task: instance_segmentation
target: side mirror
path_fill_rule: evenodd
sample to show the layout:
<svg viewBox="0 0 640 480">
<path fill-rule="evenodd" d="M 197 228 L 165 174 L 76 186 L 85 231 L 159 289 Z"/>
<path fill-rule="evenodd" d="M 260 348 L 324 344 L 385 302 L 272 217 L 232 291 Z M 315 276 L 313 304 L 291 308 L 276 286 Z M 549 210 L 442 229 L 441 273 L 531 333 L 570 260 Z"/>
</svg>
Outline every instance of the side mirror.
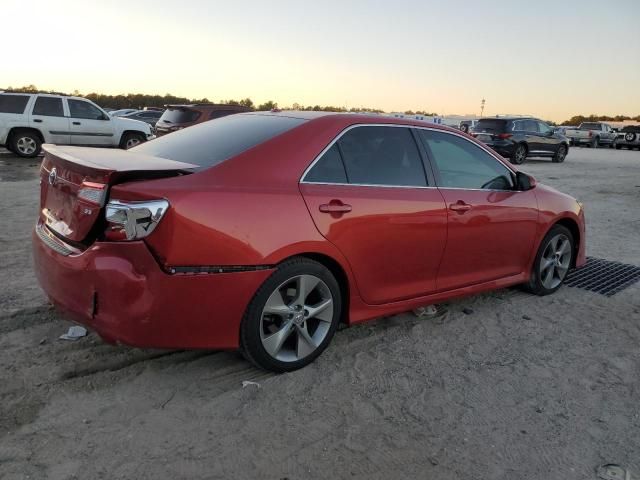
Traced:
<svg viewBox="0 0 640 480">
<path fill-rule="evenodd" d="M 527 191 L 533 189 L 537 183 L 534 177 L 524 173 L 525 172 L 518 171 L 516 174 L 516 186 L 517 190 L 522 191 Z"/>
</svg>

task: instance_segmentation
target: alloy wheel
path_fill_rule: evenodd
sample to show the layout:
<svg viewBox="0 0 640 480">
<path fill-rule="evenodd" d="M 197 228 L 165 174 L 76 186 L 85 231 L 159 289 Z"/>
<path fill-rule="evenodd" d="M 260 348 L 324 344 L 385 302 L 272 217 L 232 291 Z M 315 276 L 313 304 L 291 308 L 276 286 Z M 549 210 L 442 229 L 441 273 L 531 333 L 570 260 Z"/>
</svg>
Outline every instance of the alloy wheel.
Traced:
<svg viewBox="0 0 640 480">
<path fill-rule="evenodd" d="M 34 139 L 30 137 L 20 137 L 16 143 L 16 147 L 19 152 L 24 155 L 31 155 L 37 150 L 37 145 Z"/>
<path fill-rule="evenodd" d="M 521 145 L 516 149 L 515 156 L 515 164 L 519 164 L 523 163 L 526 157 L 526 152 L 525 148 Z"/>
<path fill-rule="evenodd" d="M 128 149 L 132 148 L 140 144 L 141 142 L 139 138 L 135 137 L 128 138 L 125 144 L 125 148 Z"/>
<path fill-rule="evenodd" d="M 260 338 L 265 351 L 274 359 L 284 362 L 295 362 L 304 358 L 313 353 L 323 342 L 329 333 L 333 320 L 334 311 L 332 294 L 326 283 L 316 276 L 306 274 L 293 277 L 279 285 L 270 295 L 261 313 L 260 328 Z"/>
<path fill-rule="evenodd" d="M 572 256 L 572 247 L 570 239 L 564 234 L 560 233 L 551 238 L 544 250 L 540 262 L 540 278 L 544 287 L 548 289 L 554 289 L 560 285 L 564 279 L 568 271 Z"/>
</svg>

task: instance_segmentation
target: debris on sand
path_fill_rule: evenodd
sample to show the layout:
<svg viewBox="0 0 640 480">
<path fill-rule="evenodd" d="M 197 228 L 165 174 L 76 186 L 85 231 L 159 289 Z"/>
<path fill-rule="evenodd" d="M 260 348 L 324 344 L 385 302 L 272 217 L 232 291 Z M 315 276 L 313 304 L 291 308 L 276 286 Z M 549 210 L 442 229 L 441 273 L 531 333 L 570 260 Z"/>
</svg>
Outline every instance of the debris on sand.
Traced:
<svg viewBox="0 0 640 480">
<path fill-rule="evenodd" d="M 259 383 L 251 381 L 248 381 L 244 380 L 246 381 L 242 381 L 242 387 L 245 388 L 250 385 L 257 386 L 259 389 L 261 386 Z"/>
<path fill-rule="evenodd" d="M 87 331 L 86 328 L 79 326 L 71 326 L 67 332 L 59 337 L 59 339 L 66 340 L 75 341 L 87 335 Z"/>
<path fill-rule="evenodd" d="M 467 307 L 463 309 L 462 312 L 467 315 L 470 315 L 474 313 L 474 310 L 468 307 Z"/>
<path fill-rule="evenodd" d="M 422 306 L 415 309 L 413 309 L 413 314 L 417 317 L 421 318 L 422 317 L 433 317 L 437 315 L 438 315 L 438 310 L 436 306 L 437 305 L 425 305 L 427 306 Z"/>
</svg>

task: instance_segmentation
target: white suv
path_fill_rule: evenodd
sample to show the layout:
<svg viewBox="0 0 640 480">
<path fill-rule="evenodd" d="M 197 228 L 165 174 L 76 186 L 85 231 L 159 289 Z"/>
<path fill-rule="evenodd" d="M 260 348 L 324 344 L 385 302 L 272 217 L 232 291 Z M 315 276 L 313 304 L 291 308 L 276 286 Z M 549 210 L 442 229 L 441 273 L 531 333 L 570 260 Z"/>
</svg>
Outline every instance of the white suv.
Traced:
<svg viewBox="0 0 640 480">
<path fill-rule="evenodd" d="M 154 137 L 151 127 L 145 122 L 109 116 L 106 112 L 92 102 L 83 98 L 45 94 L 0 93 L 0 145 L 22 157 L 34 157 L 39 154 L 43 143 L 50 143 L 62 145 L 73 145 L 130 148 Z"/>
</svg>

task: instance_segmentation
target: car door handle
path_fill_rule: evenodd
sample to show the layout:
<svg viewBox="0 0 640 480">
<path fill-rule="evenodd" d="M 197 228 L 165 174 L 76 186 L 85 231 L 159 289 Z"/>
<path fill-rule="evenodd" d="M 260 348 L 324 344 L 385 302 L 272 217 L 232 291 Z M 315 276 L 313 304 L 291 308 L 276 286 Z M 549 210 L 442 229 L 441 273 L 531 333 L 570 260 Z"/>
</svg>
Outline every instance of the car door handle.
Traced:
<svg viewBox="0 0 640 480">
<path fill-rule="evenodd" d="M 327 204 L 321 204 L 319 207 L 320 212 L 327 213 L 346 213 L 352 211 L 352 206 L 347 204 L 343 204 L 340 200 L 333 200 Z"/>
<path fill-rule="evenodd" d="M 81 122 L 75 121 L 71 123 L 74 125 L 81 125 Z"/>
<path fill-rule="evenodd" d="M 33 122 L 38 123 L 42 123 L 42 119 L 33 119 Z"/>
<path fill-rule="evenodd" d="M 462 201 L 458 201 L 457 203 L 449 205 L 449 209 L 456 212 L 460 213 L 464 213 L 470 210 L 471 210 L 472 206 Z"/>
</svg>

